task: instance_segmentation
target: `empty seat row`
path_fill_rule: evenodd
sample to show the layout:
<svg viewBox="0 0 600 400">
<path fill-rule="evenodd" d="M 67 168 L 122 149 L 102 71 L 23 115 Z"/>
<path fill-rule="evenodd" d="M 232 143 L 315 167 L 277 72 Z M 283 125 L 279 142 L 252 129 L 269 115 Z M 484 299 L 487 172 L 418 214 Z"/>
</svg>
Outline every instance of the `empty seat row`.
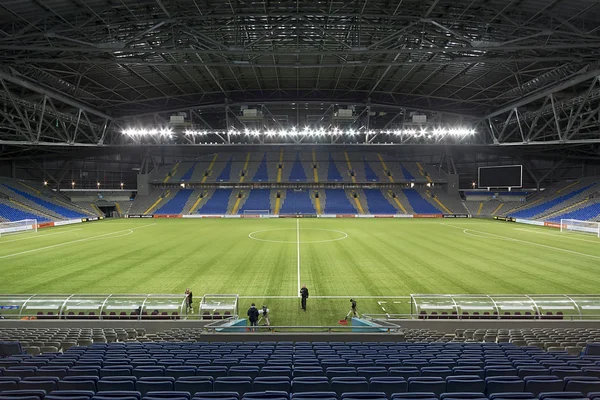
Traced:
<svg viewBox="0 0 600 400">
<path fill-rule="evenodd" d="M 189 376 L 176 379 L 172 377 L 146 377 L 138 379 L 132 376 L 114 376 L 101 378 L 94 376 L 68 376 L 61 379 L 53 377 L 34 377 L 22 379 L 10 377 L 0 377 L 0 390 L 44 390 L 49 393 L 58 390 L 88 390 L 94 392 L 108 390 L 136 390 L 141 392 L 178 390 L 191 392 L 204 391 L 234 391 L 242 394 L 249 391 L 267 391 L 274 390 L 290 392 L 323 391 L 333 391 L 339 394 L 346 391 L 364 392 L 368 391 L 381 392 L 389 394 L 404 392 L 432 392 L 438 394 L 449 392 L 482 392 L 488 394 L 510 392 L 530 392 L 537 394 L 547 391 L 579 391 L 585 393 L 600 391 L 600 377 L 568 377 L 563 380 L 555 376 L 536 376 L 523 379 L 516 377 L 494 377 L 483 379 L 477 376 L 466 375 L 449 377 L 445 379 L 437 377 L 412 377 L 407 380 L 397 377 L 373 377 L 368 380 L 363 377 L 304 377 L 291 379 L 287 377 L 277 376 L 252 378 L 243 376 L 227 377 Z"/>
</svg>

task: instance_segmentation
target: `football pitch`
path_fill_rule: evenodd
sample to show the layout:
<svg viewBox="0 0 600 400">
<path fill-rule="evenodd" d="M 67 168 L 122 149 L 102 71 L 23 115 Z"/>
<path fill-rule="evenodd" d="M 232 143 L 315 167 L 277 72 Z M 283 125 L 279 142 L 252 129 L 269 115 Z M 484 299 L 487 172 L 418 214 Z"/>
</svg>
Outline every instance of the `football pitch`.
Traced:
<svg viewBox="0 0 600 400">
<path fill-rule="evenodd" d="M 359 313 L 378 314 L 409 313 L 409 303 L 403 296 L 420 293 L 507 294 L 596 294 L 600 285 L 600 240 L 592 235 L 559 232 L 555 229 L 478 219 L 315 219 L 121 219 L 66 226 L 0 238 L 0 293 L 11 294 L 58 293 L 62 294 L 123 293 L 183 293 L 187 286 L 193 289 L 196 308 L 203 294 L 239 294 L 242 317 L 252 302 L 270 307 L 272 325 L 335 325 L 348 311 L 350 298 L 357 298 Z M 299 287 L 306 284 L 310 292 L 307 313 L 300 310 Z"/>
</svg>

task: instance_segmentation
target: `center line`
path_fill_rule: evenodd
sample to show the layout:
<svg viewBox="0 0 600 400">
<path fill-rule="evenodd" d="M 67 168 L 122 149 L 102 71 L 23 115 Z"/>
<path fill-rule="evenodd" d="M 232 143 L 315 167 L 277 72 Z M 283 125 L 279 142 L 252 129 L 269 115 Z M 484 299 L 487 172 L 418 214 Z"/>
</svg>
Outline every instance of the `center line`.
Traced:
<svg viewBox="0 0 600 400">
<path fill-rule="evenodd" d="M 298 289 L 297 293 L 299 298 L 300 296 L 301 283 L 300 276 L 300 234 L 299 223 L 299 219 L 296 219 L 297 247 L 297 273 Z"/>
</svg>

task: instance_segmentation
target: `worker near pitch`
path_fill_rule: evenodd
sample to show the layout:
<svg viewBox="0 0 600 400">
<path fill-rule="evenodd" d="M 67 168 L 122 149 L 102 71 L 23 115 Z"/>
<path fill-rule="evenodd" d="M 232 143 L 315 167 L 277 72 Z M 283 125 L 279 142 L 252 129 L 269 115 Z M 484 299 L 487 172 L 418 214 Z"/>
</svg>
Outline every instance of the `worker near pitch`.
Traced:
<svg viewBox="0 0 600 400">
<path fill-rule="evenodd" d="M 354 299 L 350 299 L 351 304 L 351 308 L 347 315 L 346 314 L 345 320 L 347 320 L 350 316 L 355 317 L 359 317 L 359 315 L 357 311 L 357 303 Z"/>
<path fill-rule="evenodd" d="M 301 301 L 301 305 L 303 310 L 306 311 L 306 303 L 307 299 L 309 296 L 309 292 L 305 285 L 303 285 L 300 291 Z"/>
<path fill-rule="evenodd" d="M 255 303 L 252 303 L 250 308 L 249 308 L 247 313 L 250 324 L 253 327 L 257 326 L 257 322 L 259 317 L 259 313 L 255 306 Z"/>
</svg>

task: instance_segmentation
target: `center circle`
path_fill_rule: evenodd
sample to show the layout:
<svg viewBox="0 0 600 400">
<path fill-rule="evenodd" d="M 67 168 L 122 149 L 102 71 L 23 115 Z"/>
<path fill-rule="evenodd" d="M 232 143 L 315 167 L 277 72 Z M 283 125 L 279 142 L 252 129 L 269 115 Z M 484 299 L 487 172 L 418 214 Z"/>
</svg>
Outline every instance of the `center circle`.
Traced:
<svg viewBox="0 0 600 400">
<path fill-rule="evenodd" d="M 280 228 L 276 229 L 265 229 L 252 232 L 247 236 L 254 240 L 275 243 L 283 243 L 296 244 L 298 243 L 297 236 L 298 232 L 296 228 Z M 302 228 L 299 230 L 300 236 L 299 244 L 322 243 L 332 242 L 346 239 L 348 235 L 346 232 L 328 229 L 310 228 Z"/>
</svg>

